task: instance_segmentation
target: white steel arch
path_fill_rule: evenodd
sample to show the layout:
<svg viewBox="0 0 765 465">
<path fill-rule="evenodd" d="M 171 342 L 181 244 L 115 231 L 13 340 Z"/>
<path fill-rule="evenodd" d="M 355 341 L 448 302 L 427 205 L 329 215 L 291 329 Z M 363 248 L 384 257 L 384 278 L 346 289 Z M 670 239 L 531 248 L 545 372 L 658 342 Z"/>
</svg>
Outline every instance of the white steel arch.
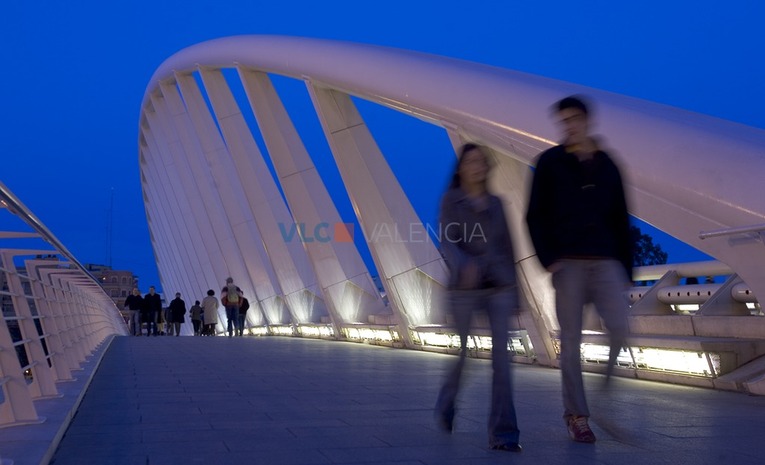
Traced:
<svg viewBox="0 0 765 465">
<path fill-rule="evenodd" d="M 725 263 L 758 295 L 765 295 L 765 248 L 757 232 L 765 228 L 765 195 L 755 195 L 765 169 L 765 131 L 644 101 L 558 81 L 444 57 L 368 45 L 305 38 L 270 36 L 242 36 L 213 40 L 184 49 L 166 60 L 156 71 L 147 88 L 141 119 L 142 128 L 156 91 L 177 85 L 178 77 L 202 69 L 202 77 L 223 68 L 237 68 L 294 218 L 311 218 L 321 209 L 310 207 L 312 192 L 322 192 L 321 182 L 269 80 L 268 73 L 305 80 L 367 240 L 379 223 L 406 224 L 414 220 L 410 207 L 399 187 L 384 173 L 379 185 L 369 182 L 369 165 L 384 170 L 387 166 L 349 96 L 369 100 L 445 128 L 456 145 L 467 139 L 491 146 L 501 160 L 494 187 L 508 199 L 508 217 L 517 239 L 516 254 L 527 304 L 534 310 L 522 324 L 537 337 L 536 346 L 549 348 L 547 333 L 555 329 L 548 278 L 536 261 L 522 220 L 530 166 L 539 152 L 553 144 L 557 134 L 549 118 L 549 105 L 563 96 L 583 92 L 596 103 L 595 116 L 607 144 L 619 152 L 633 214 Z M 423 298 L 408 303 L 399 298 L 402 292 L 413 295 L 425 289 L 437 294 L 443 282 L 443 267 L 432 244 L 416 247 L 410 244 L 395 247 L 380 241 L 369 244 L 392 304 L 393 320 L 403 334 L 418 326 L 440 323 L 438 315 L 429 309 Z M 327 255 L 305 247 L 319 280 L 324 270 L 354 261 L 337 253 Z M 328 297 L 327 306 L 337 328 L 353 323 Z M 271 264 L 281 260 L 285 253 L 268 251 Z M 148 197 L 161 209 L 165 200 L 156 193 Z M 374 307 L 367 316 L 372 321 L 383 312 Z M 163 276 L 174 273 L 166 263 L 160 270 Z M 142 157 L 155 156 L 141 147 Z M 221 79 L 214 86 L 226 88 Z M 206 89 L 211 96 L 219 89 Z M 352 280 L 348 273 L 337 275 Z M 398 283 L 396 276 L 408 276 Z"/>
</svg>

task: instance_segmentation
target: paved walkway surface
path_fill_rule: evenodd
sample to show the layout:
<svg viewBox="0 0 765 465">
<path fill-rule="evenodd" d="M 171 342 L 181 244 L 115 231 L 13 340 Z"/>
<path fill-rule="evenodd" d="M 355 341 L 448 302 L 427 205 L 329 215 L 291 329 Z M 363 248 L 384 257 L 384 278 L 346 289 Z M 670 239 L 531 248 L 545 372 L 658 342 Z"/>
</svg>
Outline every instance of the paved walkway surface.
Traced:
<svg viewBox="0 0 765 465">
<path fill-rule="evenodd" d="M 593 445 L 570 442 L 561 419 L 559 371 L 532 366 L 514 365 L 515 398 L 524 450 L 520 454 L 488 450 L 486 428 L 491 367 L 489 360 L 469 360 L 454 435 L 443 433 L 434 425 L 432 409 L 439 385 L 454 356 L 349 343 L 282 337 L 209 338 L 191 337 L 118 337 L 113 340 L 74 418 L 50 463 L 57 465 L 265 464 L 269 465 L 358 464 L 438 465 L 493 464 L 765 464 L 765 398 L 731 393 L 618 378 L 606 389 L 601 375 L 585 374 L 598 442 Z"/>
</svg>

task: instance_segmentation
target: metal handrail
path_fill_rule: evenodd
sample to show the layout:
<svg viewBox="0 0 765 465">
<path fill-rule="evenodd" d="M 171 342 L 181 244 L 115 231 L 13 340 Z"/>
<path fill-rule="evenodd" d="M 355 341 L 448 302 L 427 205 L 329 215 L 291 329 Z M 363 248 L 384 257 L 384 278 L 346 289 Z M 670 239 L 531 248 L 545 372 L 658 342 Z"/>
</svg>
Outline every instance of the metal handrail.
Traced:
<svg viewBox="0 0 765 465">
<path fill-rule="evenodd" d="M 759 225 L 742 226 L 744 227 L 727 228 L 709 231 L 701 231 L 699 234 L 699 238 L 703 240 L 708 238 L 740 234 L 765 231 L 765 224 L 757 224 Z"/>
<path fill-rule="evenodd" d="M 62 255 L 78 269 L 91 279 L 94 283 L 98 283 L 96 279 L 87 269 L 83 264 L 78 261 L 75 257 L 53 234 L 2 182 L 0 182 L 0 199 L 5 207 L 12 213 L 19 216 L 30 226 L 35 230 L 37 234 L 57 250 L 50 252 L 56 252 Z"/>
</svg>

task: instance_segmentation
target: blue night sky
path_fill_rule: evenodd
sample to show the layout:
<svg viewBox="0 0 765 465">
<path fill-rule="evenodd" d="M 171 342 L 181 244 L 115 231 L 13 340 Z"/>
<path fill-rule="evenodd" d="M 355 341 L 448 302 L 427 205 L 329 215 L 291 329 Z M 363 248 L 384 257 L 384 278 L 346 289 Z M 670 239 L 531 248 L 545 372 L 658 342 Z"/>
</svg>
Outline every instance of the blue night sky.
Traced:
<svg viewBox="0 0 765 465">
<path fill-rule="evenodd" d="M 139 108 L 147 82 L 160 63 L 180 49 L 209 39 L 240 34 L 279 34 L 347 40 L 424 51 L 536 74 L 675 106 L 765 129 L 765 36 L 762 32 L 765 5 L 762 1 L 650 0 L 627 2 L 598 0 L 566 1 L 386 1 L 266 2 L 214 0 L 163 0 L 63 1 L 3 2 L 0 18 L 1 61 L 0 178 L 83 263 L 106 263 L 110 254 L 113 267 L 138 273 L 142 289 L 159 282 L 149 239 L 140 188 L 137 145 Z M 367 104 L 360 108 L 423 220 L 431 221 L 451 166 L 442 162 L 449 147 L 444 132 Z M 333 192 L 339 181 L 314 116 L 304 121 L 307 143 Z M 670 254 L 670 263 L 706 259 L 704 255 L 644 227 Z M 308 106 L 303 84 L 284 82 L 281 87 L 296 94 L 286 102 L 292 112 Z M 345 221 L 353 221 L 347 199 L 337 199 Z M 113 201 L 112 251 L 107 246 L 110 205 Z M 423 182 L 422 169 L 433 171 Z"/>
</svg>

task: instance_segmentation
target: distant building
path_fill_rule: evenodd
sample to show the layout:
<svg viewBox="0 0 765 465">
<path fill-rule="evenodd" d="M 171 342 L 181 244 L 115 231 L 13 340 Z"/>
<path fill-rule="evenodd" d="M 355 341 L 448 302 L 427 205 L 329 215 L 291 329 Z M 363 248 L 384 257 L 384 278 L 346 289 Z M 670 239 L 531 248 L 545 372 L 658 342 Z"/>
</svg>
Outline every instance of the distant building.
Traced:
<svg viewBox="0 0 765 465">
<path fill-rule="evenodd" d="M 111 297 L 117 307 L 121 310 L 125 300 L 134 287 L 138 287 L 138 277 L 133 274 L 133 272 L 125 270 L 114 270 L 110 267 L 105 265 L 91 264 L 86 264 L 84 268 L 96 278 L 103 288 L 106 293 Z"/>
</svg>

